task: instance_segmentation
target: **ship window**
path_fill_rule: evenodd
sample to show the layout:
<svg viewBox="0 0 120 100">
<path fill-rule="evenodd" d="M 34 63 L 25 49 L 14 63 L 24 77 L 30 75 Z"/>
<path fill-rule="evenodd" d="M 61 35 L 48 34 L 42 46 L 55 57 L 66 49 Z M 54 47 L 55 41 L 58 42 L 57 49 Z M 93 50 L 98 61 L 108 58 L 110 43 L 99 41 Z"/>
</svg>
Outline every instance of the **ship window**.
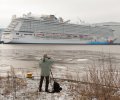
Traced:
<svg viewBox="0 0 120 100">
<path fill-rule="evenodd" d="M 19 33 L 16 33 L 16 35 L 19 35 Z"/>
<path fill-rule="evenodd" d="M 31 34 L 23 34 L 26 35 L 33 35 Z"/>
<path fill-rule="evenodd" d="M 11 33 L 4 33 L 5 35 L 9 35 Z"/>
</svg>

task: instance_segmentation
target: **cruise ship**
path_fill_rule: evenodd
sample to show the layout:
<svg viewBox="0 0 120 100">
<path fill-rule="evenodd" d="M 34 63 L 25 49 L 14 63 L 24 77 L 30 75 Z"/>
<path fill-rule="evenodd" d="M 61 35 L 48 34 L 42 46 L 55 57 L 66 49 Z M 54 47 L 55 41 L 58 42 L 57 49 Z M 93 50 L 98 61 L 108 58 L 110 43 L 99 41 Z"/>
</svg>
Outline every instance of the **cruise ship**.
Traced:
<svg viewBox="0 0 120 100">
<path fill-rule="evenodd" d="M 5 30 L 2 34 L 1 41 L 4 43 L 32 43 L 51 44 L 113 44 L 114 42 L 114 35 L 112 29 L 107 28 L 100 26 L 96 26 L 71 23 L 70 20 L 64 21 L 65 20 L 61 17 L 58 18 L 54 15 L 42 15 L 39 17 L 32 16 L 31 13 L 27 13 L 29 14 L 24 15 L 21 17 L 17 17 L 14 15 L 10 24 Z"/>
</svg>

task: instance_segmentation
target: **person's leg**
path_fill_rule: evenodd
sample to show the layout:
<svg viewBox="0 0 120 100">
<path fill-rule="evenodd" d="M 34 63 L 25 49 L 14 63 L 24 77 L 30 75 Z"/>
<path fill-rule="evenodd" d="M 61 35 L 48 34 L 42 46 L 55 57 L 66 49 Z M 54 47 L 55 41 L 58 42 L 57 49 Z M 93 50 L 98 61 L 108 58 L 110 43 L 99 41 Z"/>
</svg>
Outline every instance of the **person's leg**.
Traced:
<svg viewBox="0 0 120 100">
<path fill-rule="evenodd" d="M 44 76 L 41 76 L 39 87 L 39 93 L 42 89 L 42 86 L 44 78 Z"/>
<path fill-rule="evenodd" d="M 48 91 L 49 81 L 49 76 L 46 76 L 46 80 L 45 91 L 48 92 L 50 91 Z"/>
</svg>

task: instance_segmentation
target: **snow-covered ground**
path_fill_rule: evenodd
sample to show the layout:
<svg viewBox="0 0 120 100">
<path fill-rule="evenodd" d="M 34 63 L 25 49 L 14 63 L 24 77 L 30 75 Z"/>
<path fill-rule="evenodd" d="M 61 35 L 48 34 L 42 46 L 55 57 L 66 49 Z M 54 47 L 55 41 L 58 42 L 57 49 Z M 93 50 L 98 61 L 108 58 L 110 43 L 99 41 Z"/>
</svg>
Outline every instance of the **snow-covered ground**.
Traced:
<svg viewBox="0 0 120 100">
<path fill-rule="evenodd" d="M 38 92 L 39 81 L 40 77 L 39 78 L 40 74 L 41 73 L 36 74 L 38 73 L 34 71 L 33 74 L 33 78 L 26 78 L 26 74 L 28 71 L 29 70 L 25 71 L 25 68 L 23 73 L 23 69 L 14 69 L 14 72 L 16 77 L 11 77 L 11 76 L 10 74 L 9 79 L 5 77 L 3 77 L 1 78 L 0 91 L 1 89 L 0 94 L 0 100 L 73 100 L 73 98 L 74 97 L 70 96 L 69 85 L 70 82 L 66 81 L 68 80 L 61 80 L 65 78 L 65 75 L 64 77 L 60 76 L 59 72 L 58 71 L 53 75 L 57 77 L 57 79 L 56 79 L 58 83 L 60 83 L 61 88 L 62 86 L 62 91 L 59 93 L 48 93 L 44 92 L 45 82 L 43 82 L 43 86 L 42 90 L 43 90 L 42 92 Z M 49 90 L 52 91 L 53 81 L 54 80 L 50 79 Z M 62 67 L 58 66 L 61 69 L 65 69 L 65 68 L 61 66 Z M 9 82 L 9 86 L 10 84 L 11 86 L 12 87 L 8 86 L 7 82 Z M 22 80 L 20 81 L 19 82 L 18 84 L 18 79 L 19 80 Z M 30 69 L 29 71 L 31 71 Z M 60 78 L 62 79 L 59 79 Z M 10 89 L 12 90 L 9 90 Z"/>
</svg>

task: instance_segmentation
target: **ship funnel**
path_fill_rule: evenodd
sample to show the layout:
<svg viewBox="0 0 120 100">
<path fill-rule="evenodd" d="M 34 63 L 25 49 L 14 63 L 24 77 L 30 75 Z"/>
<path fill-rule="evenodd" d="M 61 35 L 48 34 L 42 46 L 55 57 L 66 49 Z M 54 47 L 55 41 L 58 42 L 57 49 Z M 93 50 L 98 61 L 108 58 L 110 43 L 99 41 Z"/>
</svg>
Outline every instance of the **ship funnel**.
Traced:
<svg viewBox="0 0 120 100">
<path fill-rule="evenodd" d="M 30 11 L 27 15 L 27 17 L 31 17 L 31 13 Z"/>
<path fill-rule="evenodd" d="M 12 21 L 14 19 L 16 19 L 16 15 L 13 15 L 12 17 Z"/>
</svg>

